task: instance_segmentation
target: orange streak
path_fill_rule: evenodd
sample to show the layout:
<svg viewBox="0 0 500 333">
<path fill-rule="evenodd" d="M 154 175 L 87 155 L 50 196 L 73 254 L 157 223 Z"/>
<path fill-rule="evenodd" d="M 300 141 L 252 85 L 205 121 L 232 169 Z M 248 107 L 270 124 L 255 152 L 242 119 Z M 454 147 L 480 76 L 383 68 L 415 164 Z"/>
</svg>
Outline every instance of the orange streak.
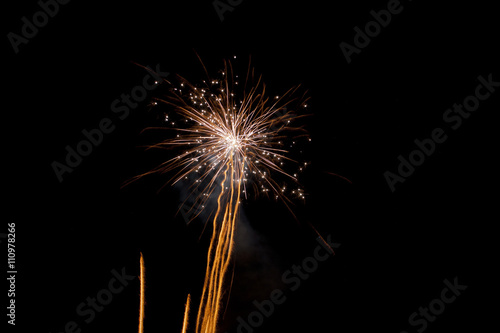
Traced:
<svg viewBox="0 0 500 333">
<path fill-rule="evenodd" d="M 227 163 L 224 173 L 224 179 L 221 185 L 221 192 L 217 200 L 218 206 L 213 222 L 213 231 L 207 257 L 207 266 L 204 285 L 197 318 L 196 333 L 215 333 L 219 316 L 223 291 L 223 285 L 230 260 L 234 242 L 235 223 L 240 201 L 241 190 L 242 172 L 235 173 L 232 156 Z M 227 174 L 229 170 L 231 176 L 229 196 L 229 202 L 226 201 L 222 221 L 217 221 L 222 210 L 221 200 L 225 194 L 225 183 L 227 179 Z M 234 176 L 236 174 L 240 175 L 236 187 Z"/>
<path fill-rule="evenodd" d="M 145 298 L 145 269 L 143 256 L 141 251 L 140 264 L 140 301 L 139 322 L 139 328 L 138 332 L 143 333 L 144 329 L 143 321 L 144 321 Z"/>
<path fill-rule="evenodd" d="M 188 319 L 190 307 L 190 294 L 188 294 L 188 295 L 185 307 L 184 317 L 183 324 L 182 333 L 186 333 L 188 325 Z"/>
</svg>

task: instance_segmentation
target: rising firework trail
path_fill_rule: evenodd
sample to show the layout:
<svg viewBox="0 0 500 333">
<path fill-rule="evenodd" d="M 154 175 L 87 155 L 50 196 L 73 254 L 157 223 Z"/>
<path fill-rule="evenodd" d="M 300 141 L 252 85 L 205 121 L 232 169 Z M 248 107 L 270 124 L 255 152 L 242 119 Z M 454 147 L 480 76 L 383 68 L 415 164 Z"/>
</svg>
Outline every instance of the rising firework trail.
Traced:
<svg viewBox="0 0 500 333">
<path fill-rule="evenodd" d="M 295 147 L 300 139 L 308 138 L 305 131 L 294 123 L 302 116 L 300 112 L 306 106 L 304 97 L 294 97 L 298 87 L 289 89 L 281 96 L 269 97 L 261 76 L 257 77 L 249 63 L 246 77 L 242 83 L 234 73 L 231 62 L 226 61 L 218 79 L 212 79 L 204 66 L 207 79 L 196 85 L 179 76 L 180 84 L 172 88 L 167 98 L 155 100 L 154 105 L 162 103 L 170 107 L 170 112 L 165 114 L 165 122 L 169 126 L 155 129 L 175 129 L 176 134 L 148 148 L 175 149 L 179 152 L 155 168 L 132 179 L 131 181 L 150 174 L 170 172 L 174 174 L 169 183 L 173 184 L 195 178 L 190 188 L 199 193 L 194 200 L 194 205 L 204 208 L 209 197 L 217 196 L 217 207 L 212 219 L 212 233 L 208 250 L 204 283 L 197 312 L 195 329 L 197 333 L 215 333 L 221 311 L 226 273 L 229 267 L 234 244 L 234 236 L 241 202 L 251 194 L 262 194 L 281 200 L 289 207 L 292 198 L 306 199 L 297 181 L 298 174 L 308 163 L 298 163 L 288 156 L 289 151 Z M 190 300 L 189 295 L 186 305 L 183 327 L 183 333 L 187 329 Z M 297 168 L 294 172 L 285 171 L 291 164 Z"/>
<path fill-rule="evenodd" d="M 190 303 L 191 297 L 189 293 L 188 295 L 185 307 L 184 318 L 183 322 L 182 333 L 186 333 L 187 332 L 189 316 L 190 307 Z"/>
<path fill-rule="evenodd" d="M 139 324 L 138 333 L 143 333 L 144 331 L 144 324 L 145 302 L 145 270 L 144 259 L 142 253 L 140 255 L 140 297 Z"/>
</svg>

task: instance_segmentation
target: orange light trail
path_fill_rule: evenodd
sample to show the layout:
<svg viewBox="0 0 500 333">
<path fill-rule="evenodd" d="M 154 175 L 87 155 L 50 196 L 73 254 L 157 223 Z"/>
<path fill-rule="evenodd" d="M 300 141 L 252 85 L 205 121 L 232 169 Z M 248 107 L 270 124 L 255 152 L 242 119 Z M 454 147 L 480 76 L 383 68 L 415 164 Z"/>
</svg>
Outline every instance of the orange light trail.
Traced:
<svg viewBox="0 0 500 333">
<path fill-rule="evenodd" d="M 223 294 L 223 286 L 226 273 L 229 265 L 234 243 L 234 235 L 241 193 L 241 179 L 235 184 L 235 180 L 231 176 L 230 185 L 229 201 L 225 206 L 225 211 L 221 222 L 217 221 L 222 208 L 221 201 L 224 195 L 224 191 L 228 170 L 231 175 L 235 173 L 233 159 L 231 158 L 226 165 L 224 173 L 224 179 L 221 185 L 221 192 L 217 200 L 218 204 L 217 211 L 213 220 L 213 231 L 207 258 L 207 265 L 202 295 L 198 312 L 196 327 L 196 332 L 203 333 L 212 333 L 216 331 L 221 305 L 221 301 Z"/>
<path fill-rule="evenodd" d="M 144 332 L 144 328 L 143 321 L 144 323 L 145 303 L 145 270 L 144 259 L 141 251 L 140 262 L 140 301 L 139 320 L 139 324 L 138 333 L 142 333 Z"/>
<path fill-rule="evenodd" d="M 190 294 L 188 294 L 186 303 L 185 307 L 184 318 L 183 322 L 182 333 L 186 333 L 187 332 L 188 324 L 188 320 L 190 308 L 190 301 L 191 299 Z"/>
</svg>

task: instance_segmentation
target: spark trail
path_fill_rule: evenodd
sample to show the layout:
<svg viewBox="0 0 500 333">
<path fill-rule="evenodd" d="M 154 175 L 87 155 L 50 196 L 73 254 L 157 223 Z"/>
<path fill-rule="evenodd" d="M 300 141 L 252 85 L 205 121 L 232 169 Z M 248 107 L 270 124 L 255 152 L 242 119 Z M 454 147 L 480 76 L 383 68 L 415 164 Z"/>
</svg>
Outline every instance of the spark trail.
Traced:
<svg viewBox="0 0 500 333">
<path fill-rule="evenodd" d="M 240 201 L 241 189 L 241 179 L 238 179 L 236 187 L 232 176 L 230 182 L 230 188 L 229 201 L 225 208 L 224 214 L 221 223 L 217 221 L 223 207 L 221 204 L 221 199 L 224 194 L 224 188 L 229 170 L 231 175 L 235 173 L 232 157 L 228 162 L 224 174 L 224 179 L 221 185 L 221 193 L 218 198 L 218 206 L 217 211 L 213 220 L 213 231 L 207 258 L 207 266 L 203 290 L 197 318 L 196 331 L 205 333 L 216 332 L 217 322 L 219 315 L 221 303 L 223 285 L 226 272 L 228 268 L 232 250 L 236 220 Z"/>
<path fill-rule="evenodd" d="M 190 306 L 191 297 L 189 293 L 188 295 L 185 307 L 184 317 L 183 324 L 182 333 L 186 333 L 187 332 L 189 316 Z"/>
<path fill-rule="evenodd" d="M 144 259 L 142 253 L 140 255 L 140 303 L 139 320 L 139 324 L 138 333 L 143 333 L 144 331 L 144 324 L 145 300 L 145 270 Z"/>
</svg>

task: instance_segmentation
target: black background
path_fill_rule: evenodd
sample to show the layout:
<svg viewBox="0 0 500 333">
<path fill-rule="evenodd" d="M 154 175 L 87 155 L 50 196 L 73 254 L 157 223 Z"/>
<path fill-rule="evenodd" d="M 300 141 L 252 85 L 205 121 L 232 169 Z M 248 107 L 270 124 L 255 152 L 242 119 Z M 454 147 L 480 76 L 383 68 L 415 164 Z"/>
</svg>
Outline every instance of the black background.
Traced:
<svg viewBox="0 0 500 333">
<path fill-rule="evenodd" d="M 425 331 L 429 332 L 481 331 L 495 315 L 488 302 L 492 295 L 494 213 L 498 122 L 493 121 L 499 99 L 497 91 L 454 132 L 442 121 L 443 112 L 474 92 L 479 74 L 500 81 L 498 61 L 498 19 L 492 6 L 469 2 L 444 4 L 427 1 L 402 2 L 404 8 L 348 65 L 338 45 L 343 41 L 352 44 L 355 26 L 363 27 L 371 19 L 370 10 L 386 9 L 387 1 L 339 1 L 335 2 L 245 1 L 220 21 L 211 1 L 70 2 L 15 55 L 8 39 L 4 37 L 3 172 L 6 203 L 4 225 L 13 220 L 17 227 L 17 330 L 22 331 L 61 332 L 68 321 L 76 321 L 84 332 L 137 331 L 139 287 L 137 278 L 88 324 L 74 311 L 79 304 L 106 287 L 114 269 L 138 276 L 140 251 L 145 255 L 147 274 L 146 332 L 180 332 L 186 294 L 198 294 L 203 278 L 204 247 L 199 222 L 188 226 L 175 213 L 180 197 L 171 187 L 156 192 L 168 178 L 153 176 L 121 189 L 121 183 L 161 161 L 161 156 L 143 151 L 141 130 L 151 123 L 153 117 L 145 101 L 121 122 L 110 110 L 111 102 L 141 82 L 146 72 L 132 62 L 193 78 L 202 78 L 197 52 L 211 72 L 217 71 L 225 58 L 236 56 L 245 63 L 249 56 L 271 90 L 279 93 L 298 83 L 308 92 L 311 116 L 305 120 L 313 141 L 309 151 L 311 166 L 301 180 L 309 195 L 305 205 L 296 207 L 299 224 L 278 204 L 263 200 L 243 207 L 253 241 L 236 255 L 236 274 L 226 315 L 221 322 L 221 331 L 236 332 L 236 318 L 254 310 L 252 300 L 265 300 L 273 288 L 283 288 L 288 299 L 255 332 L 315 331 L 358 332 L 364 331 L 417 332 L 408 322 L 408 316 L 440 295 L 445 278 L 469 286 Z M 53 160 L 63 161 L 66 145 L 73 146 L 82 139 L 81 130 L 95 128 L 102 118 L 111 117 L 117 128 L 60 184 L 51 167 Z M 341 244 L 334 257 L 323 263 L 296 292 L 279 283 L 281 274 L 314 251 L 316 237 L 310 226 Z M 392 193 L 383 176 L 385 170 L 396 172 L 399 155 L 407 156 L 415 147 L 413 140 L 428 138 L 435 127 L 444 127 L 449 138 Z M 35 0 L 3 6 L 4 36 L 9 32 L 20 33 L 22 16 L 31 17 L 39 8 Z M 346 177 L 351 183 L 328 172 Z"/>
</svg>

